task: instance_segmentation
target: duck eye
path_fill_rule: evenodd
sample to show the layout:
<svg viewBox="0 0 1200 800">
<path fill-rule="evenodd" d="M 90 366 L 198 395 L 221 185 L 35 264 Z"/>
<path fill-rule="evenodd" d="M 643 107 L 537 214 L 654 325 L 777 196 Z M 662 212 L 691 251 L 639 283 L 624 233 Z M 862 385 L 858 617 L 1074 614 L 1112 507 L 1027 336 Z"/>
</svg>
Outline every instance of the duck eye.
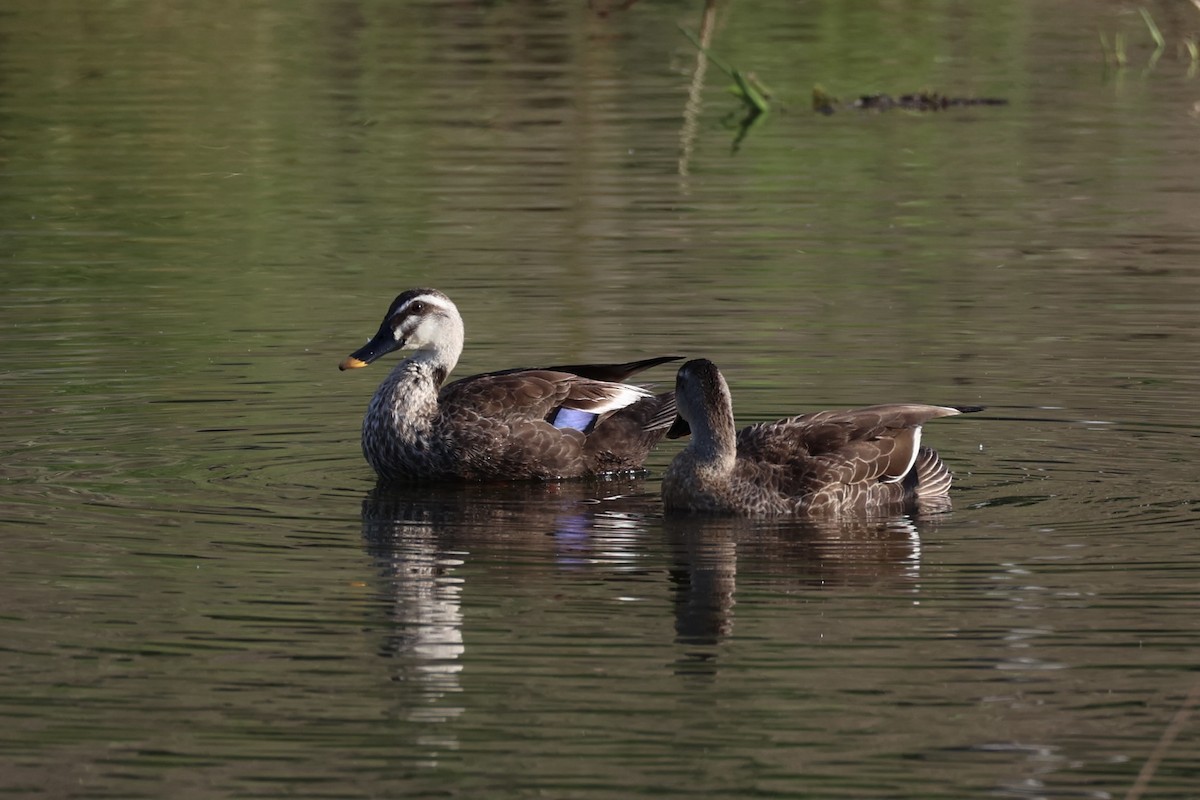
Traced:
<svg viewBox="0 0 1200 800">
<path fill-rule="evenodd" d="M 425 308 L 425 304 L 420 301 L 416 301 L 410 304 L 409 309 L 411 313 L 420 314 L 424 312 Z"/>
</svg>

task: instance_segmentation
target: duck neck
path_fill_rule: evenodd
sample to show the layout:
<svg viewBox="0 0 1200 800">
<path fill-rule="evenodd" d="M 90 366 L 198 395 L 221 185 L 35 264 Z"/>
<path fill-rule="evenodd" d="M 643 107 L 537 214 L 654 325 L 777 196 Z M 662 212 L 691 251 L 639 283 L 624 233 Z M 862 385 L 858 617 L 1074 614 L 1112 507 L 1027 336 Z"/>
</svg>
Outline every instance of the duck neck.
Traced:
<svg viewBox="0 0 1200 800">
<path fill-rule="evenodd" d="M 464 348 L 465 332 L 461 318 L 455 314 L 443 317 L 435 334 L 427 341 L 415 350 L 407 361 L 425 365 L 435 374 L 440 374 L 439 386 L 456 366 Z"/>
<path fill-rule="evenodd" d="M 398 363 L 379 386 L 372 399 L 363 420 L 361 441 L 364 457 L 381 477 L 407 473 L 412 470 L 406 458 L 411 451 L 430 439 L 437 420 L 438 402 L 439 374 L 429 368 L 429 364 L 410 358 Z"/>
<path fill-rule="evenodd" d="M 401 442 L 410 442 L 424 437 L 433 426 L 438 413 L 438 393 L 457 357 L 449 357 L 435 349 L 430 348 L 417 351 L 397 364 L 377 389 L 364 420 L 364 438 L 388 430 L 383 439 L 394 438 Z"/>
<path fill-rule="evenodd" d="M 707 469 L 722 473 L 732 471 L 736 458 L 736 435 L 732 417 L 724 414 L 707 414 L 702 419 L 691 422 L 691 441 L 689 446 L 695 455 L 697 463 Z"/>
<path fill-rule="evenodd" d="M 406 415 L 432 418 L 437 412 L 437 397 L 441 386 L 455 367 L 463 349 L 464 331 L 460 320 L 456 318 L 447 318 L 435 337 L 424 343 L 407 358 L 399 362 L 380 386 L 375 397 L 396 415 L 401 412 Z"/>
</svg>

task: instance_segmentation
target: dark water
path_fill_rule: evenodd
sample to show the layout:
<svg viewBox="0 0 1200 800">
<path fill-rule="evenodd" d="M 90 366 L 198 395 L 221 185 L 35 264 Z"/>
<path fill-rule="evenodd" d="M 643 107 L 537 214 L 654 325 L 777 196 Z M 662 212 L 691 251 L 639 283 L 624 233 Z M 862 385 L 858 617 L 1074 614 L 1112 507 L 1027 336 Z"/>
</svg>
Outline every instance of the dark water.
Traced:
<svg viewBox="0 0 1200 800">
<path fill-rule="evenodd" d="M 1169 45 L 1159 60 L 1139 15 L 1104 2 L 736 4 L 716 9 L 709 42 L 715 53 L 771 86 L 779 107 L 734 147 L 738 103 L 713 65 L 696 81 L 696 51 L 675 27 L 702 28 L 700 5 L 641 3 L 45 3 L 16 0 L 0 11 L 0 294 L 5 369 L 1 381 L 0 792 L 16 797 L 1125 797 L 1200 797 L 1200 714 L 1194 715 L 1200 611 L 1196 398 L 1200 357 L 1200 86 L 1182 44 L 1200 25 L 1189 3 L 1148 4 Z M 335 364 L 369 335 L 397 291 L 435 284 L 460 304 L 469 333 L 460 371 L 677 353 L 713 358 L 728 375 L 742 423 L 823 407 L 905 400 L 989 405 L 987 414 L 932 423 L 925 434 L 956 471 L 955 511 L 939 517 L 821 525 L 663 519 L 657 479 L 679 445 L 661 447 L 646 478 L 566 485 L 376 491 L 357 444 L 359 420 L 382 368 L 339 374 Z M 919 113 L 812 115 L 807 104 L 814 83 L 842 99 L 876 91 L 1007 97 L 1008 106 Z M 1097 32 L 1126 37 L 1129 66 L 1106 70 Z"/>
</svg>

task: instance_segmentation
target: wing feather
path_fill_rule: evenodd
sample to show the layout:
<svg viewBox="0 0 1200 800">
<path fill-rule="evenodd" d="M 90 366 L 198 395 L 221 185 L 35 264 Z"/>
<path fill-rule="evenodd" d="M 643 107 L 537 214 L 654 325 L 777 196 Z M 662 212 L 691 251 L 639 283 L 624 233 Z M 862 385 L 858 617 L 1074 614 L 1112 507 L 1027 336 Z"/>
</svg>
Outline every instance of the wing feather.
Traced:
<svg viewBox="0 0 1200 800">
<path fill-rule="evenodd" d="M 651 395 L 648 390 L 628 384 L 592 380 L 568 373 L 545 370 L 522 370 L 473 376 L 448 384 L 439 393 L 439 402 L 443 407 L 472 408 L 481 415 L 491 417 L 544 419 L 557 408 L 564 407 L 601 415 L 623 408 Z"/>
<path fill-rule="evenodd" d="M 881 482 L 892 483 L 900 481 L 913 467 L 919 450 L 921 425 L 927 420 L 961 413 L 955 408 L 915 404 L 889 404 L 858 409 L 816 412 L 782 420 L 749 426 L 738 433 L 737 443 L 739 455 L 748 460 L 779 466 L 772 474 L 772 483 L 782 492 L 798 496 L 831 484 L 854 485 Z"/>
</svg>

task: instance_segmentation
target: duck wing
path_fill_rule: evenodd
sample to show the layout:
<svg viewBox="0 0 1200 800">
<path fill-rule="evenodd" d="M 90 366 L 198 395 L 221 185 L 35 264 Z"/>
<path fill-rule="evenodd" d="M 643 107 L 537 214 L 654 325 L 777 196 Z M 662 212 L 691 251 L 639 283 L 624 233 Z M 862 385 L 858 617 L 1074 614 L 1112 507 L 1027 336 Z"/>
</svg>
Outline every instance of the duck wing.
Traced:
<svg viewBox="0 0 1200 800">
<path fill-rule="evenodd" d="M 460 404 L 486 417 L 499 417 L 515 413 L 543 419 L 560 428 L 572 428 L 587 433 L 601 420 L 616 411 L 649 397 L 651 393 L 639 387 L 620 383 L 635 374 L 664 363 L 680 360 L 683 356 L 660 356 L 623 363 L 564 365 L 541 368 L 515 368 L 476 375 L 453 382 L 442 389 L 438 398 L 442 404 Z M 649 405 L 655 412 L 634 414 L 645 431 L 656 431 L 668 428 L 674 418 L 674 392 L 658 395 L 660 401 Z"/>
<path fill-rule="evenodd" d="M 675 396 L 673 391 L 648 396 L 600 420 L 588 434 L 583 454 L 588 463 L 590 471 L 598 473 L 640 469 L 652 449 L 665 435 L 676 415 Z"/>
<path fill-rule="evenodd" d="M 593 380 L 609 382 L 621 382 L 638 373 L 657 365 L 682 359 L 682 356 L 663 356 L 614 364 L 592 364 L 560 365 L 538 368 L 519 367 L 479 374 L 468 379 L 490 376 L 510 375 L 516 373 L 541 371 L 566 373 Z"/>
<path fill-rule="evenodd" d="M 548 370 L 512 370 L 469 377 L 446 385 L 439 393 L 439 403 L 445 411 L 468 410 L 474 415 L 494 419 L 524 419 L 553 421 L 560 409 L 567 409 L 598 418 L 632 404 L 651 395 L 648 391 L 634 385 L 587 379 L 571 373 Z"/>
<path fill-rule="evenodd" d="M 783 467 L 775 473 L 781 490 L 789 494 L 801 494 L 835 484 L 849 485 L 880 482 L 899 482 L 912 468 L 920 448 L 921 427 L 927 420 L 962 413 L 958 408 L 915 404 L 889 404 L 845 411 L 823 411 L 751 426 L 738 433 L 739 457 Z"/>
<path fill-rule="evenodd" d="M 681 360 L 683 356 L 661 356 L 652 358 L 615 364 L 590 364 L 557 366 L 544 368 L 553 371 L 564 372 L 595 380 L 611 382 L 621 382 L 636 374 L 655 366 L 674 361 Z"/>
<path fill-rule="evenodd" d="M 573 374 L 544 370 L 524 370 L 470 377 L 444 386 L 439 395 L 441 419 L 451 447 L 459 456 L 458 472 L 467 479 L 488 478 L 501 475 L 508 479 L 572 477 L 600 470 L 638 468 L 641 462 L 627 463 L 621 451 L 611 455 L 612 435 L 604 435 L 601 451 L 588 446 L 591 440 L 605 431 L 610 420 L 657 399 L 646 390 L 633 385 L 590 380 Z"/>
</svg>

